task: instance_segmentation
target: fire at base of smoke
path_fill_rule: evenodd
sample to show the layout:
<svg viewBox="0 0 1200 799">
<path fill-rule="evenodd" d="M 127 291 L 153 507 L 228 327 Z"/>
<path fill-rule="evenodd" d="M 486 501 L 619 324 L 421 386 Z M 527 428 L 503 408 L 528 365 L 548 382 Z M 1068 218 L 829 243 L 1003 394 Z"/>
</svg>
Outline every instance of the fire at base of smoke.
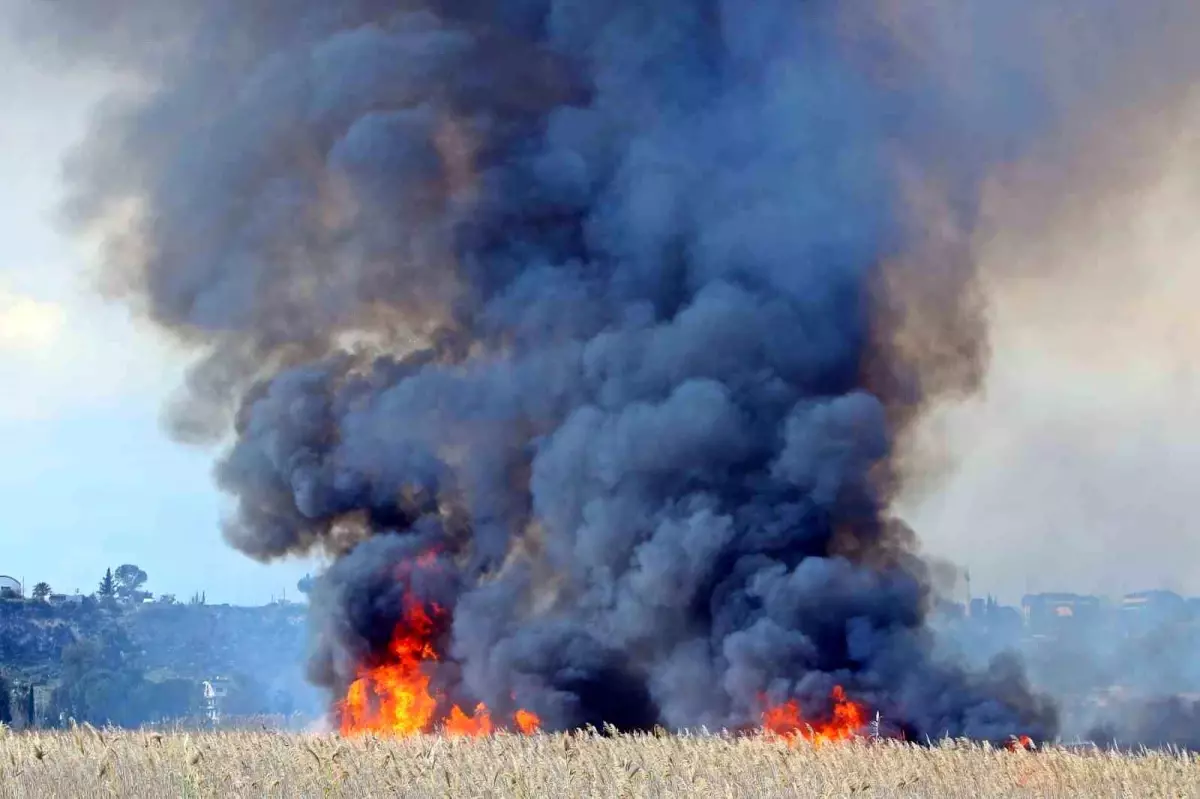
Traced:
<svg viewBox="0 0 1200 799">
<path fill-rule="evenodd" d="M 1063 133 L 1067 115 L 1093 119 L 1157 74 L 1127 54 L 1179 68 L 1194 61 L 1164 17 L 1116 3 L 1083 17 L 1039 2 L 932 4 L 901 14 L 892 3 L 524 0 L 394 3 L 346 0 L 254 5 L 228 0 L 63 0 L 35 10 L 36 22 L 73 53 L 147 77 L 140 92 L 111 107 L 82 147 L 73 176 L 75 221 L 102 228 L 116 210 L 140 210 L 107 244 L 133 299 L 158 325 L 202 352 L 187 386 L 183 434 L 216 433 L 232 417 L 234 441 L 217 468 L 218 484 L 238 500 L 225 537 L 259 560 L 321 550 L 335 559 L 314 595 L 312 677 L 340 702 L 379 693 L 381 667 L 410 686 L 427 675 L 402 663 L 436 660 L 428 688 L 402 700 L 415 712 L 477 725 L 508 723 L 524 710 L 552 730 L 609 722 L 622 729 L 753 724 L 763 698 L 804 718 L 836 717 L 835 688 L 918 736 L 1053 737 L 1055 709 L 1005 658 L 975 669 L 939 657 L 927 621 L 935 596 L 913 534 L 887 512 L 897 486 L 894 443 L 934 394 L 975 389 L 985 349 L 970 240 L 987 174 Z M 1090 54 L 1088 80 L 1063 90 L 1059 59 L 1078 50 L 1053 38 L 1066 18 Z M 428 621 L 438 639 L 428 651 L 406 633 Z M 385 709 L 365 704 L 348 715 L 363 720 Z M 1181 19 L 1191 4 L 1163 1 Z"/>
</svg>

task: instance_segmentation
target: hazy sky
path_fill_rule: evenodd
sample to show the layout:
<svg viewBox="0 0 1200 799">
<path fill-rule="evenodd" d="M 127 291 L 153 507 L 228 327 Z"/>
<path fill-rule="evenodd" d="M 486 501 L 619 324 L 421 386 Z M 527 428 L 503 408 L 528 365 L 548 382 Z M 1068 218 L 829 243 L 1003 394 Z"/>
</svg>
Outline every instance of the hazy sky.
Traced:
<svg viewBox="0 0 1200 799">
<path fill-rule="evenodd" d="M 218 527 L 221 500 L 210 479 L 211 454 L 174 445 L 162 432 L 158 420 L 163 397 L 178 378 L 180 355 L 166 353 L 145 330 L 137 330 L 122 309 L 100 303 L 88 284 L 88 252 L 56 230 L 53 217 L 60 190 L 60 158 L 82 131 L 89 107 L 101 93 L 102 80 L 85 76 L 50 77 L 24 62 L 0 29 L 0 448 L 0 501 L 6 511 L 0 517 L 0 571 L 28 582 L 47 580 L 55 590 L 92 592 L 106 567 L 133 561 L 149 573 L 148 589 L 184 597 L 203 589 L 211 602 L 262 603 L 285 590 L 293 597 L 302 566 L 261 567 L 223 544 Z"/>
<path fill-rule="evenodd" d="M 980 234 L 976 252 L 987 280 L 994 354 L 984 393 L 959 407 L 947 408 L 923 428 L 922 446 L 945 471 L 905 508 L 930 551 L 970 567 L 976 593 L 994 591 L 1010 601 L 1026 590 L 1126 591 L 1161 585 L 1200 594 L 1200 542 L 1194 513 L 1200 486 L 1200 392 L 1193 361 L 1200 348 L 1200 324 L 1193 319 L 1200 269 L 1200 140 L 1190 133 L 1199 117 L 1179 114 L 1121 136 L 1110 150 L 1081 148 L 1076 174 L 1058 174 L 1052 186 L 1021 174 L 992 188 L 990 229 Z M 0 18 L 0 437 L 6 457 L 0 458 L 0 572 L 67 591 L 93 591 L 105 567 L 133 561 L 149 572 L 151 589 L 181 596 L 205 589 L 211 601 L 262 603 L 286 589 L 292 595 L 303 565 L 259 566 L 225 546 L 217 530 L 222 500 L 209 479 L 212 453 L 187 449 L 168 440 L 157 423 L 163 397 L 177 381 L 182 361 L 116 308 L 100 304 L 88 285 L 88 252 L 53 229 L 61 156 L 82 132 L 87 111 L 103 89 L 100 77 L 40 75 L 5 44 Z"/>
<path fill-rule="evenodd" d="M 1200 314 L 1200 135 L 1200 88 L 1179 106 L 1154 112 L 1131 105 L 1126 115 L 1072 143 L 1071 156 L 1053 167 L 1038 163 L 994 183 L 987 196 L 988 223 L 976 236 L 976 255 L 988 302 L 992 358 L 984 391 L 961 406 L 946 408 L 925 426 L 924 445 L 951 464 L 942 479 L 932 481 L 910 517 L 929 549 L 970 567 L 975 592 L 996 591 L 1013 600 L 1023 591 L 1070 590 L 1114 594 L 1159 587 L 1200 595 L 1200 361 Z"/>
</svg>

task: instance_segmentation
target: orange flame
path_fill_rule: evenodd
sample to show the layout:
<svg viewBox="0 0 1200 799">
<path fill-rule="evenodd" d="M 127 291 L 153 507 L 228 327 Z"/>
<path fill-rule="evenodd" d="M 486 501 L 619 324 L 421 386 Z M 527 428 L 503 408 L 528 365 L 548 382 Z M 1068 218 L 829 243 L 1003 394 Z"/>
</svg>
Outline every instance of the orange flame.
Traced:
<svg viewBox="0 0 1200 799">
<path fill-rule="evenodd" d="M 832 693 L 834 705 L 831 719 L 821 722 L 805 719 L 796 700 L 792 699 L 781 705 L 768 707 L 763 714 L 763 729 L 766 734 L 780 736 L 792 742 L 802 738 L 819 745 L 825 743 L 843 741 L 857 737 L 866 722 L 866 711 L 863 706 L 846 698 L 843 686 L 835 686 Z"/>
<path fill-rule="evenodd" d="M 1032 738 L 1026 735 L 1012 736 L 1006 744 L 1006 748 L 1010 751 L 1027 750 L 1031 750 L 1035 747 Z"/>
<path fill-rule="evenodd" d="M 476 707 L 473 716 L 467 716 L 458 706 L 454 706 L 444 724 L 444 730 L 447 735 L 454 736 L 465 736 L 469 737 L 487 735 L 492 732 L 492 724 L 489 711 L 483 703 L 479 703 Z"/>
<path fill-rule="evenodd" d="M 524 709 L 518 709 L 515 714 L 515 722 L 517 727 L 520 732 L 526 735 L 532 735 L 539 731 L 541 724 L 539 717 L 532 712 Z"/>
<path fill-rule="evenodd" d="M 432 690 L 426 664 L 440 660 L 432 643 L 446 612 L 440 607 L 432 604 L 430 611 L 410 596 L 406 596 L 403 617 L 396 627 L 388 648 L 388 657 L 382 664 L 360 668 L 358 676 L 348 688 L 345 697 L 337 706 L 341 733 L 346 736 L 370 733 L 381 735 L 404 737 L 435 731 L 439 727 L 449 736 L 481 736 L 493 733 L 493 723 L 488 708 L 481 702 L 470 715 L 455 704 L 445 711 L 445 697 Z M 515 727 L 524 734 L 532 734 L 540 729 L 540 720 L 533 712 L 521 709 L 515 715 Z"/>
</svg>

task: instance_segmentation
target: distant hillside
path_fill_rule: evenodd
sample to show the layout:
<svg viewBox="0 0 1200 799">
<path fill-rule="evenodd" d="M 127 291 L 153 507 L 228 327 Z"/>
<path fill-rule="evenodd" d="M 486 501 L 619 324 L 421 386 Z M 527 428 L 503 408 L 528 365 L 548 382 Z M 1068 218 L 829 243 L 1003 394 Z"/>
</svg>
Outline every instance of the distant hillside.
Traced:
<svg viewBox="0 0 1200 799">
<path fill-rule="evenodd" d="M 306 608 L 301 605 L 275 605 L 259 607 L 168 605 L 148 604 L 130 610 L 122 619 L 134 644 L 139 648 L 145 669 L 200 679 L 223 675 L 230 672 L 247 672 L 267 680 L 282 669 L 294 671 L 301 669 L 305 653 L 306 631 Z"/>
<path fill-rule="evenodd" d="M 66 715 L 101 722 L 133 723 L 197 713 L 200 709 L 202 681 L 223 677 L 235 687 L 230 703 L 247 713 L 286 712 L 317 709 L 318 696 L 302 677 L 306 643 L 305 606 L 281 603 L 262 607 L 102 602 L 88 600 L 57 604 L 27 600 L 0 600 L 0 677 L 10 686 L 44 686 L 45 696 L 53 696 L 53 708 L 39 709 L 39 716 Z M 0 722 L 7 712 L 0 707 Z"/>
</svg>

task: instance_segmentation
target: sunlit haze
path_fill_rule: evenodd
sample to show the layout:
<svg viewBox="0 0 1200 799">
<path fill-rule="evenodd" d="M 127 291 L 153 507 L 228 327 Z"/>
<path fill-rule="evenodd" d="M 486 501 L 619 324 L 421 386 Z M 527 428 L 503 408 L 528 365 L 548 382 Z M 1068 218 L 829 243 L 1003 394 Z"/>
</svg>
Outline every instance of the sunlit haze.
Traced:
<svg viewBox="0 0 1200 799">
<path fill-rule="evenodd" d="M 926 455 L 935 450 L 945 472 L 927 481 L 910 517 L 929 549 L 970 568 L 974 593 L 996 592 L 1013 601 L 1023 591 L 1074 591 L 1112 596 L 1155 588 L 1200 594 L 1200 565 L 1194 494 L 1200 463 L 1200 391 L 1195 362 L 1200 336 L 1192 299 L 1200 285 L 1200 239 L 1195 222 L 1200 209 L 1200 156 L 1194 132 L 1200 104 L 1194 101 L 1099 134 L 1055 175 L 1017 172 L 992 187 L 988 200 L 992 229 L 979 233 L 976 246 L 990 306 L 991 363 L 983 393 L 933 415 L 923 430 Z"/>
<path fill-rule="evenodd" d="M 28 582 L 48 581 L 56 591 L 91 593 L 107 567 L 133 562 L 149 572 L 148 590 L 185 597 L 204 590 L 209 602 L 264 603 L 285 592 L 295 599 L 295 582 L 305 569 L 301 565 L 260 566 L 231 550 L 221 539 L 218 525 L 222 500 L 210 480 L 211 453 L 183 448 L 168 439 L 158 423 L 164 396 L 179 379 L 180 355 L 164 351 L 147 331 L 135 327 L 124 307 L 103 304 L 92 286 L 87 249 L 60 233 L 54 217 L 61 192 L 61 159 L 82 132 L 89 111 L 103 93 L 103 79 L 84 75 L 52 77 L 28 64 L 0 25 L 0 354 L 0 434 L 5 452 L 0 464 L 0 496 L 5 506 L 0 552 L 0 572 Z"/>
</svg>

